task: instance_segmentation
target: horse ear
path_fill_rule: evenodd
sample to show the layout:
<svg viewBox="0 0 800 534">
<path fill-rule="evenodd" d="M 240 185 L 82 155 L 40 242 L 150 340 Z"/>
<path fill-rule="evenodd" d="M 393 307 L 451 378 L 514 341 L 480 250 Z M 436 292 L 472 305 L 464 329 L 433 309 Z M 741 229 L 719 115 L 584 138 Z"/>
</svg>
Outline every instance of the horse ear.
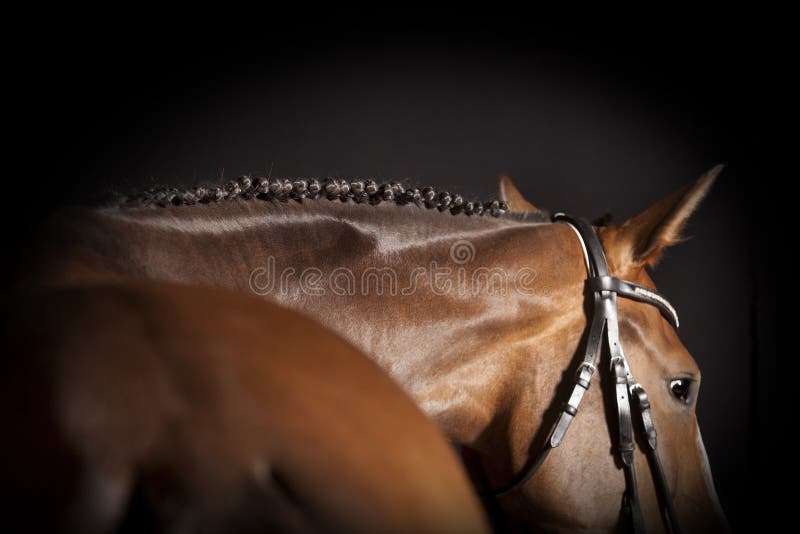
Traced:
<svg viewBox="0 0 800 534">
<path fill-rule="evenodd" d="M 640 214 L 630 219 L 620 226 L 603 229 L 603 239 L 609 258 L 616 269 L 620 270 L 641 268 L 645 266 L 653 266 L 658 262 L 666 248 L 680 242 L 682 238 L 681 233 L 690 216 L 697 208 L 722 170 L 723 165 L 717 165 L 704 174 L 695 182 L 656 203 Z"/>
<path fill-rule="evenodd" d="M 524 213 L 532 213 L 540 210 L 525 199 L 507 175 L 503 174 L 498 178 L 498 195 L 499 199 L 506 202 L 509 206 L 510 211 Z"/>
</svg>

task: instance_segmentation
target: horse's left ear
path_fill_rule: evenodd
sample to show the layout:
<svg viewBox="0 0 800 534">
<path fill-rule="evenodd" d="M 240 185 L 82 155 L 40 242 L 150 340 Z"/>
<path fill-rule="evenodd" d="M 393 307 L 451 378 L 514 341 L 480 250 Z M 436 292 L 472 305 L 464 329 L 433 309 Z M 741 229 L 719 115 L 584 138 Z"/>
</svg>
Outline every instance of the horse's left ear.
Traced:
<svg viewBox="0 0 800 534">
<path fill-rule="evenodd" d="M 511 212 L 528 213 L 532 213 L 540 210 L 525 199 L 507 175 L 503 174 L 498 178 L 498 195 L 499 199 L 507 203 Z"/>
<path fill-rule="evenodd" d="M 640 214 L 630 219 L 618 227 L 601 228 L 601 234 L 610 262 L 616 270 L 622 271 L 656 265 L 666 248 L 682 241 L 681 232 L 692 213 L 696 210 L 722 169 L 723 165 L 717 165 L 704 174 L 695 182 L 658 202 Z"/>
</svg>

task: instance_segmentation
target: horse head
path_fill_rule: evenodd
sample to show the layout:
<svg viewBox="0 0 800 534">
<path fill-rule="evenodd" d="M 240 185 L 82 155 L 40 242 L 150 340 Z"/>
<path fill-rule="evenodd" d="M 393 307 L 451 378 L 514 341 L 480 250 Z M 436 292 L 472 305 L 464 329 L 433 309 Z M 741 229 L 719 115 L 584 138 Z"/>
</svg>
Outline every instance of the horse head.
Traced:
<svg viewBox="0 0 800 534">
<path fill-rule="evenodd" d="M 557 339 L 575 340 L 558 364 L 537 356 L 535 377 L 557 389 L 552 397 L 541 399 L 545 425 L 530 435 L 531 423 L 512 417 L 510 434 L 528 427 L 526 438 L 510 445 L 511 464 L 519 473 L 521 464 L 534 474 L 497 499 L 506 517 L 519 518 L 521 523 L 551 530 L 614 529 L 620 526 L 621 494 L 629 498 L 630 484 L 622 474 L 617 433 L 622 424 L 617 414 L 619 388 L 615 388 L 611 344 L 620 343 L 636 385 L 628 388 L 630 394 L 646 390 L 650 417 L 658 437 L 633 416 L 637 439 L 633 458 L 642 522 L 650 530 L 680 526 L 685 530 L 725 530 L 727 525 L 716 495 L 695 411 L 700 391 L 701 375 L 698 365 L 680 339 L 667 302 L 659 295 L 648 271 L 660 260 L 664 251 L 682 240 L 681 232 L 722 168 L 717 166 L 694 183 L 660 201 L 619 226 L 604 226 L 594 229 L 602 246 L 610 277 L 642 287 L 646 294 L 650 289 L 653 299 L 614 298 L 618 337 L 609 336 L 597 361 L 598 386 L 586 390 L 579 412 L 561 416 L 573 421 L 568 434 L 555 444 L 551 434 L 541 435 L 552 427 L 559 414 L 576 411 L 563 408 L 562 402 L 572 403 L 573 373 L 586 377 L 583 361 L 592 341 L 592 296 L 597 289 L 584 284 L 584 317 L 574 321 L 570 303 L 565 304 L 563 317 L 548 320 L 562 330 Z M 524 198 L 508 178 L 500 178 L 500 196 L 514 212 L 531 213 L 538 209 Z M 585 246 L 583 237 L 560 224 L 563 250 Z M 659 470 L 654 470 L 654 458 L 647 455 L 651 439 L 657 443 Z M 505 476 L 492 471 L 492 462 L 484 462 L 487 479 L 496 481 Z M 577 287 L 571 269 L 565 269 L 562 283 L 567 287 Z M 585 278 L 592 278 L 592 268 L 587 256 Z M 542 447 L 550 450 L 543 456 L 537 454 Z M 659 487 L 658 472 L 665 483 Z M 674 516 L 666 517 L 669 506 Z"/>
</svg>

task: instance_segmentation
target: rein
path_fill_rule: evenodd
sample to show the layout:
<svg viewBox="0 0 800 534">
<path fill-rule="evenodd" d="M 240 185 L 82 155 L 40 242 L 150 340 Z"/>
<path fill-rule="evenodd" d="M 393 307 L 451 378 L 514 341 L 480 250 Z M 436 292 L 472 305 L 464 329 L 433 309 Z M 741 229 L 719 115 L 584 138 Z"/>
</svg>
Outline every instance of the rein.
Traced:
<svg viewBox="0 0 800 534">
<path fill-rule="evenodd" d="M 491 492 L 493 496 L 498 497 L 520 489 L 534 476 L 546 459 L 550 451 L 561 444 L 597 369 L 604 341 L 607 341 L 610 354 L 610 369 L 615 379 L 615 392 L 618 420 L 617 452 L 622 463 L 626 485 L 622 503 L 622 509 L 632 531 L 636 533 L 644 532 L 645 528 L 639 500 L 634 462 L 634 428 L 632 408 L 635 408 L 647 445 L 646 452 L 655 484 L 663 520 L 668 530 L 676 534 L 680 532 L 675 510 L 657 450 L 657 434 L 653 421 L 648 397 L 644 389 L 633 377 L 619 339 L 617 297 L 623 297 L 655 306 L 677 330 L 679 323 L 677 313 L 666 299 L 650 288 L 610 276 L 602 244 L 592 226 L 586 221 L 559 213 L 552 217 L 553 221 L 569 225 L 579 238 L 584 254 L 588 273 L 587 285 L 594 297 L 594 310 L 583 360 L 579 366 L 574 386 L 551 433 L 546 445 L 536 457 L 529 461 L 526 468 L 512 483 Z"/>
</svg>

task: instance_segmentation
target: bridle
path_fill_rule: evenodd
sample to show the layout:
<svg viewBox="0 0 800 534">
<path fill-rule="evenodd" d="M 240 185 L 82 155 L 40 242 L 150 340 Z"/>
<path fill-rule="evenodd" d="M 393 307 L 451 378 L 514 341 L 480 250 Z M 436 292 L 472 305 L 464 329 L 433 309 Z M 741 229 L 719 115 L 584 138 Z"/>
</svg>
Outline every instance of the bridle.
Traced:
<svg viewBox="0 0 800 534">
<path fill-rule="evenodd" d="M 588 222 L 559 213 L 552 217 L 553 222 L 565 223 L 575 231 L 583 248 L 588 274 L 588 287 L 594 295 L 594 310 L 583 360 L 579 366 L 574 386 L 542 451 L 528 462 L 528 467 L 510 484 L 492 492 L 494 496 L 500 496 L 521 488 L 533 477 L 552 449 L 561 444 L 596 371 L 605 339 L 609 348 L 611 368 L 615 381 L 614 388 L 618 418 L 617 450 L 624 472 L 626 487 L 622 502 L 622 510 L 631 530 L 637 533 L 644 532 L 644 522 L 639 502 L 634 462 L 634 430 L 631 397 L 635 400 L 635 406 L 647 444 L 647 454 L 657 493 L 663 519 L 668 530 L 674 533 L 679 532 L 676 514 L 657 450 L 657 436 L 647 395 L 643 387 L 635 381 L 625 357 L 619 337 L 617 297 L 623 297 L 656 306 L 676 330 L 679 324 L 677 313 L 667 300 L 650 288 L 610 276 L 604 250 L 597 234 Z"/>
</svg>

